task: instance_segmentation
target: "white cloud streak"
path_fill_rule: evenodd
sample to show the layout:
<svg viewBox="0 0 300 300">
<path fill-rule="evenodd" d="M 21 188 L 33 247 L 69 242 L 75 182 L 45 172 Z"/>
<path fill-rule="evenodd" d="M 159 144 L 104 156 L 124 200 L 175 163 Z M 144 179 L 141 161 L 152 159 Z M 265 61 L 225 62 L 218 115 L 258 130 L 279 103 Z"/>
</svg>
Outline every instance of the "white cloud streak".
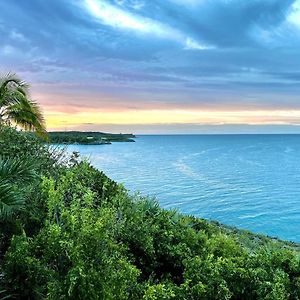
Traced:
<svg viewBox="0 0 300 300">
<path fill-rule="evenodd" d="M 294 25 L 295 25 L 300 28 L 300 0 L 296 0 L 292 6 L 292 8 L 290 14 L 288 16 L 287 20 Z"/>
<path fill-rule="evenodd" d="M 171 27 L 153 19 L 140 16 L 126 11 L 120 8 L 110 4 L 105 1 L 101 0 L 85 0 L 86 5 L 91 14 L 99 20 L 104 25 L 112 27 L 116 29 L 133 31 L 138 34 L 153 36 L 158 38 L 165 39 L 177 42 L 183 45 L 185 49 L 193 49 L 202 50 L 212 48 L 201 44 L 195 40 L 181 32 Z"/>
</svg>

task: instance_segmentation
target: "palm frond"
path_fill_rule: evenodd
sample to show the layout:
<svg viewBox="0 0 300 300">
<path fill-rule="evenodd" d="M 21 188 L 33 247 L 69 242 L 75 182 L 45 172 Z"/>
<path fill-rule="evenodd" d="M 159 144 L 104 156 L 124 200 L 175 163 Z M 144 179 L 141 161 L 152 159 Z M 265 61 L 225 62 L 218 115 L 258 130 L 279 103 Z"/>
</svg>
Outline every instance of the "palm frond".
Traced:
<svg viewBox="0 0 300 300">
<path fill-rule="evenodd" d="M 4 180 L 0 180 L 0 218 L 5 219 L 6 219 L 11 216 L 14 212 L 23 207 L 24 203 L 24 199 L 21 194 L 17 191 L 16 190 L 13 185 L 12 185 L 8 182 Z"/>
<path fill-rule="evenodd" d="M 24 81 L 20 79 L 17 75 L 12 73 L 8 73 L 0 78 L 0 99 L 7 90 L 12 89 L 18 89 L 24 93 L 24 95 L 28 95 L 29 87 L 29 85 Z"/>
<path fill-rule="evenodd" d="M 2 108 L 5 108 L 10 106 L 11 105 L 17 104 L 21 102 L 23 98 L 27 98 L 26 97 L 23 93 L 18 90 L 8 90 L 2 95 L 0 104 Z"/>
<path fill-rule="evenodd" d="M 20 187 L 25 183 L 33 180 L 39 176 L 35 173 L 34 161 L 26 159 L 26 160 L 19 158 L 0 157 L 0 219 L 6 219 L 10 217 L 13 213 L 23 207 L 25 202 L 22 192 L 24 190 Z"/>
<path fill-rule="evenodd" d="M 48 135 L 46 129 L 45 122 L 42 111 L 37 103 L 29 98 L 29 88 L 28 84 L 20 79 L 14 74 L 10 73 L 0 79 L 0 122 L 4 122 L 9 120 L 26 130 L 35 131 L 41 137 L 47 140 Z"/>
<path fill-rule="evenodd" d="M 13 295 L 9 294 L 8 293 L 6 290 L 0 290 L 0 300 L 14 299 Z"/>
<path fill-rule="evenodd" d="M 3 115 L 7 118 L 12 120 L 13 122 L 22 127 L 26 130 L 35 131 L 42 137 L 46 137 L 47 133 L 45 127 L 45 122 L 42 111 L 37 103 L 31 100 L 28 100 L 26 97 L 19 95 L 17 102 L 7 107 Z"/>
<path fill-rule="evenodd" d="M 19 158 L 8 158 L 0 157 L 0 180 L 12 183 L 21 182 L 25 182 L 30 181 L 37 177 L 37 175 L 34 169 L 34 162 L 30 160 L 23 160 Z"/>
<path fill-rule="evenodd" d="M 160 207 L 158 203 L 155 199 L 151 198 L 147 198 L 143 199 L 144 200 L 140 202 L 141 210 L 143 211 L 150 215 L 157 215 L 160 211 Z"/>
</svg>

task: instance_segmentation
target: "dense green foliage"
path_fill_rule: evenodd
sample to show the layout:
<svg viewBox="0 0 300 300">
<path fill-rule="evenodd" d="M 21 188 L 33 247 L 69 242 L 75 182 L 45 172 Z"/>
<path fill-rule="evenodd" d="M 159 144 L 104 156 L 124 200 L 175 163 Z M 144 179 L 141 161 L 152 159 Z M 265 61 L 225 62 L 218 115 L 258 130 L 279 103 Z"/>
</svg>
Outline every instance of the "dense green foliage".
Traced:
<svg viewBox="0 0 300 300">
<path fill-rule="evenodd" d="M 92 144 L 96 145 L 103 144 L 109 144 L 113 142 L 134 142 L 134 134 L 117 134 L 97 132 L 89 132 L 69 131 L 63 132 L 49 132 L 50 139 L 52 143 L 61 144 Z"/>
<path fill-rule="evenodd" d="M 36 176 L 34 169 L 30 160 L 22 160 L 19 158 L 4 158 L 0 157 L 0 215 L 3 218 L 7 218 L 12 215 L 14 211 L 23 206 L 24 200 L 23 196 L 24 192 L 22 188 L 26 182 L 31 182 Z"/>
<path fill-rule="evenodd" d="M 161 209 L 156 201 L 138 195 L 132 196 L 122 187 L 86 162 L 78 160 L 76 156 L 67 158 L 60 153 L 49 151 L 48 147 L 30 135 L 7 128 L 2 128 L 0 135 L 1 144 L 0 155 L 6 162 L 15 155 L 29 161 L 31 171 L 36 175 L 14 183 L 23 196 L 22 208 L 16 208 L 11 218 L 2 219 L 0 225 L 0 296 L 19 299 L 205 299 L 300 299 L 300 266 L 298 245 L 278 241 L 231 229 L 194 217 L 181 215 L 175 211 Z"/>
</svg>

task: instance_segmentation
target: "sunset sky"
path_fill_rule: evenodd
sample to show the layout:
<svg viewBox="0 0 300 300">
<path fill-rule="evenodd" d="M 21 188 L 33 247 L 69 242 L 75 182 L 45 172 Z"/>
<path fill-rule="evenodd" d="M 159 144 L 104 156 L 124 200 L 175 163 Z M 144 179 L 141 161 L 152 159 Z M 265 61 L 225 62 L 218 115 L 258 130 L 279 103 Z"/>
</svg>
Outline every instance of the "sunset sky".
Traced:
<svg viewBox="0 0 300 300">
<path fill-rule="evenodd" d="M 3 74 L 11 70 L 30 83 L 32 98 L 38 101 L 43 109 L 49 130 L 88 130 L 143 133 L 177 133 L 300 132 L 300 0 L 76 0 L 0 0 L 0 72 Z"/>
</svg>

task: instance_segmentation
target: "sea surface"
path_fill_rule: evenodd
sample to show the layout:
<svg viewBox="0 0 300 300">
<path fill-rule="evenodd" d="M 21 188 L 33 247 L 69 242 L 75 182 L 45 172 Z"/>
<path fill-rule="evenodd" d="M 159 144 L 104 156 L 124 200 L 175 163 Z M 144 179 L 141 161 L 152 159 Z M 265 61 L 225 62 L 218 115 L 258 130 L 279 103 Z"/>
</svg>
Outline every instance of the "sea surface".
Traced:
<svg viewBox="0 0 300 300">
<path fill-rule="evenodd" d="M 89 158 L 92 164 L 113 179 L 124 184 L 126 188 L 133 192 L 139 190 L 142 194 L 156 197 L 162 207 L 169 209 L 175 208 L 184 213 L 218 221 L 222 223 L 292 241 L 300 242 L 300 135 L 160 135 L 154 136 L 138 136 L 135 143 L 115 143 L 111 145 L 72 145 L 68 147 L 68 151 L 77 151 Z"/>
</svg>

